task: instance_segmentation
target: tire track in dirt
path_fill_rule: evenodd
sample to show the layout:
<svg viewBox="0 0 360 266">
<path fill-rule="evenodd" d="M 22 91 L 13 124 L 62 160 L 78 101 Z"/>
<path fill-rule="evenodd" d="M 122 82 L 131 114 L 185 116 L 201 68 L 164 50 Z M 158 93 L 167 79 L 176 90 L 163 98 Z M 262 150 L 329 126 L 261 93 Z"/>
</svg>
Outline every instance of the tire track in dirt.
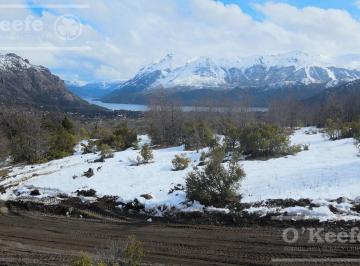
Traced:
<svg viewBox="0 0 360 266">
<path fill-rule="evenodd" d="M 301 238 L 296 244 L 288 246 L 282 239 L 282 227 L 262 226 L 231 227 L 206 225 L 186 225 L 160 222 L 146 223 L 139 219 L 115 220 L 78 219 L 59 216 L 49 216 L 42 214 L 18 210 L 7 215 L 0 216 L 0 265 L 68 265 L 82 250 L 95 255 L 100 249 L 109 246 L 112 240 L 124 244 L 128 235 L 134 235 L 143 242 L 147 253 L 146 260 L 149 264 L 158 263 L 164 265 L 290 265 L 318 265 L 307 263 L 293 263 L 271 262 L 272 258 L 278 259 L 305 258 L 360 258 L 360 249 L 351 250 L 349 245 L 347 250 L 340 249 L 343 245 L 335 244 L 311 245 Z M 328 262 L 321 265 L 357 265 L 352 263 L 333 264 Z"/>
</svg>

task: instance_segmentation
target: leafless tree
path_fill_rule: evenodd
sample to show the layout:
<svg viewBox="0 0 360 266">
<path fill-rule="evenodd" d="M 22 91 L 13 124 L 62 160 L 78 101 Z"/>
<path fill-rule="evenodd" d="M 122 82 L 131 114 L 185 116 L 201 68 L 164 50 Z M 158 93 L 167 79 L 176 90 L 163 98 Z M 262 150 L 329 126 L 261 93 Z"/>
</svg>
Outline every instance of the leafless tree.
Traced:
<svg viewBox="0 0 360 266">
<path fill-rule="evenodd" d="M 182 136 L 183 114 L 181 107 L 178 101 L 171 99 L 162 91 L 161 91 L 153 97 L 149 106 L 149 110 L 145 116 L 146 120 L 152 140 L 154 144 L 177 145 Z"/>
<path fill-rule="evenodd" d="M 293 96 L 289 96 L 285 98 L 279 98 L 275 99 L 271 102 L 269 106 L 268 117 L 269 122 L 277 124 L 280 126 L 296 127 L 306 120 L 307 120 L 303 114 L 303 106 L 300 101 L 296 100 Z"/>
</svg>

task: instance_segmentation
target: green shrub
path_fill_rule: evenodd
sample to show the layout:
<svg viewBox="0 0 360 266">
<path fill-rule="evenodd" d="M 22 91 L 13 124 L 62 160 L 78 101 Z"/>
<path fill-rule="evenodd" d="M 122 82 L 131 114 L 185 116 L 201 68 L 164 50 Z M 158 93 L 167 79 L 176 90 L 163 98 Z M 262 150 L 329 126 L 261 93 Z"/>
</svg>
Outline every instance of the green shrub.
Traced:
<svg viewBox="0 0 360 266">
<path fill-rule="evenodd" d="M 35 139 L 42 138 L 42 136 L 34 134 L 34 137 L 26 132 L 16 134 L 16 135 L 11 138 L 11 149 L 10 153 L 12 157 L 14 162 L 20 162 L 37 163 L 46 162 L 46 148 L 43 146 L 46 145 L 46 141 L 35 141 Z"/>
<path fill-rule="evenodd" d="M 91 257 L 86 253 L 81 252 L 80 257 L 74 261 L 71 265 L 74 266 L 93 266 L 93 261 Z"/>
<path fill-rule="evenodd" d="M 3 127 L 4 133 L 7 137 L 9 142 L 9 153 L 15 163 L 23 162 L 34 163 L 40 162 L 46 160 L 47 146 L 47 137 L 43 129 L 41 117 L 28 113 L 16 113 L 3 114 L 1 121 L 0 121 Z"/>
<path fill-rule="evenodd" d="M 201 148 L 209 146 L 214 144 L 215 140 L 214 135 L 212 131 L 205 123 L 201 122 L 189 122 L 185 124 L 184 137 L 185 150 L 191 150 L 196 149 L 197 151 Z"/>
<path fill-rule="evenodd" d="M 206 160 L 207 156 L 206 152 L 202 151 L 199 159 L 201 161 L 199 162 L 204 162 Z"/>
<path fill-rule="evenodd" d="M 98 142 L 91 140 L 89 140 L 87 145 L 83 144 L 82 143 L 83 150 L 83 154 L 96 153 L 97 151 L 97 145 L 96 143 Z"/>
<path fill-rule="evenodd" d="M 106 144 L 104 144 L 100 146 L 100 151 L 102 158 L 106 159 L 111 158 L 115 157 L 114 156 L 114 154 L 110 146 Z"/>
<path fill-rule="evenodd" d="M 61 123 L 62 127 L 67 131 L 69 132 L 73 131 L 74 127 L 74 125 L 72 121 L 66 116 L 65 116 Z"/>
<path fill-rule="evenodd" d="M 337 140 L 341 138 L 341 136 L 340 123 L 335 121 L 331 119 L 327 119 L 325 125 L 325 133 L 330 140 Z"/>
<path fill-rule="evenodd" d="M 70 119 L 66 117 L 61 119 L 57 116 L 49 114 L 44 115 L 28 112 L 24 113 L 18 112 L 2 115 L 0 122 L 3 126 L 5 134 L 10 142 L 10 154 L 14 162 L 41 163 L 49 160 L 61 158 L 72 154 L 76 143 L 76 139 L 73 130 L 73 125 Z"/>
<path fill-rule="evenodd" d="M 111 133 L 109 135 L 105 135 L 101 138 L 97 140 L 97 144 L 100 148 L 103 145 L 107 145 L 114 149 L 114 150 L 119 151 L 126 149 L 123 139 L 123 137 L 119 135 L 117 136 Z"/>
<path fill-rule="evenodd" d="M 325 124 L 325 135 L 331 140 L 337 140 L 347 138 L 359 138 L 360 134 L 360 122 L 347 122 L 343 123 L 339 121 L 335 121 L 331 119 L 328 119 Z"/>
<path fill-rule="evenodd" d="M 137 141 L 138 141 L 136 132 L 128 127 L 126 123 L 122 123 L 124 124 L 119 125 L 114 132 L 114 135 L 118 137 L 121 137 L 124 147 L 124 149 L 126 149 L 136 145 Z"/>
<path fill-rule="evenodd" d="M 205 165 L 204 169 L 195 168 L 193 172 L 189 173 L 186 179 L 186 188 L 187 198 L 192 201 L 196 200 L 205 205 L 224 206 L 228 203 L 232 202 L 236 196 L 236 192 L 239 186 L 239 182 L 246 176 L 244 172 L 237 162 L 238 158 L 235 153 L 232 159 L 225 168 L 222 164 L 225 155 L 225 151 L 219 147 L 213 151 L 210 161 Z"/>
<path fill-rule="evenodd" d="M 358 140 L 359 138 L 360 140 L 360 122 L 353 122 L 351 126 L 352 130 L 352 137 Z"/>
<path fill-rule="evenodd" d="M 144 163 L 148 163 L 154 158 L 152 150 L 149 144 L 144 144 L 142 148 L 141 149 L 140 154 L 142 158 L 142 162 Z"/>
<path fill-rule="evenodd" d="M 133 266 L 140 266 L 145 254 L 144 248 L 142 242 L 138 241 L 135 236 L 130 236 L 124 252 L 125 260 L 126 265 Z"/>
<path fill-rule="evenodd" d="M 353 137 L 355 132 L 353 130 L 353 123 L 344 123 L 340 125 L 340 137 L 341 139 L 345 138 L 349 138 Z"/>
<path fill-rule="evenodd" d="M 307 147 L 308 146 L 296 145 L 292 145 L 294 146 L 290 146 L 287 150 L 286 153 L 289 155 L 294 155 L 302 151 L 304 146 L 304 151 L 306 146 Z"/>
<path fill-rule="evenodd" d="M 185 170 L 188 166 L 190 162 L 190 159 L 187 158 L 186 155 L 182 154 L 180 155 L 175 155 L 175 157 L 172 161 L 173 169 L 175 171 Z"/>
<path fill-rule="evenodd" d="M 59 128 L 59 129 L 53 132 L 51 137 L 50 138 L 50 147 L 48 155 L 48 159 L 59 159 L 73 154 L 74 150 L 74 147 L 76 144 L 75 136 L 66 130 L 62 128 Z"/>
<path fill-rule="evenodd" d="M 96 127 L 92 133 L 91 136 L 91 138 L 96 139 L 100 139 L 98 140 L 104 139 L 108 139 L 110 138 L 112 134 L 111 130 L 110 130 L 106 128 L 100 128 Z"/>
<path fill-rule="evenodd" d="M 289 135 L 286 131 L 275 125 L 263 123 L 255 123 L 239 128 L 232 124 L 228 125 L 224 132 L 225 136 L 224 141 L 226 152 L 240 154 L 242 153 L 253 158 L 260 157 L 279 156 L 283 155 L 294 154 L 302 150 L 295 146 L 290 146 L 290 142 Z"/>
<path fill-rule="evenodd" d="M 137 135 L 135 131 L 129 128 L 128 128 L 127 124 L 121 124 L 116 128 L 114 132 L 109 131 L 111 130 L 105 129 L 97 129 L 96 132 L 97 137 L 98 141 L 97 140 L 97 145 L 100 146 L 105 144 L 109 146 L 113 149 L 117 151 L 121 151 L 129 148 L 135 145 L 136 145 L 137 139 Z"/>
<path fill-rule="evenodd" d="M 269 124 L 254 124 L 246 127 L 240 130 L 239 139 L 241 144 L 241 148 L 244 154 L 249 155 L 253 157 L 268 156 L 272 156 L 287 155 L 290 149 L 290 143 L 289 136 L 286 134 L 277 126 Z"/>
<path fill-rule="evenodd" d="M 241 151 L 240 138 L 240 133 L 241 131 L 234 125 L 230 124 L 225 130 L 224 134 L 225 138 L 224 140 L 227 152 L 231 152 L 235 151 L 239 152 Z"/>
<path fill-rule="evenodd" d="M 80 140 L 85 140 L 90 138 L 90 134 L 89 130 L 83 127 L 81 127 L 79 131 L 79 134 Z"/>
</svg>

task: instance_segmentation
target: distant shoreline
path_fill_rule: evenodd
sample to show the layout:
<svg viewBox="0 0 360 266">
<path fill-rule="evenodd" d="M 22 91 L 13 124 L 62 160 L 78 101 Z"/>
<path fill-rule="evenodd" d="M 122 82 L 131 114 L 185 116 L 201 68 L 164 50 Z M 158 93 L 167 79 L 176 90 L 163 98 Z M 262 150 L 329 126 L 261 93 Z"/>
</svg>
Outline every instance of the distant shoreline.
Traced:
<svg viewBox="0 0 360 266">
<path fill-rule="evenodd" d="M 137 111 L 144 112 L 149 110 L 148 106 L 139 104 L 129 104 L 111 103 L 107 103 L 91 98 L 82 98 L 91 104 L 94 104 L 114 111 L 119 110 L 133 111 Z M 209 110 L 209 107 L 193 106 L 182 106 L 182 110 L 186 112 L 197 111 L 201 112 L 205 112 Z M 249 110 L 251 112 L 267 112 L 269 108 L 255 107 L 250 107 Z M 212 112 L 213 111 L 222 112 L 226 112 L 226 107 L 211 107 Z"/>
</svg>

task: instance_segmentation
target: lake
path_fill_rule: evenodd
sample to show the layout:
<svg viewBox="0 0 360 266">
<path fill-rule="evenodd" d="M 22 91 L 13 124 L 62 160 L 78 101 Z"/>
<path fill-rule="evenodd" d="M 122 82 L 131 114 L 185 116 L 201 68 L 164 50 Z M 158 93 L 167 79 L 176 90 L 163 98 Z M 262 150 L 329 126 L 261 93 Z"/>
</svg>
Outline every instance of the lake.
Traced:
<svg viewBox="0 0 360 266">
<path fill-rule="evenodd" d="M 88 98 L 84 98 L 87 102 L 112 110 L 116 110 L 137 111 L 145 111 L 149 110 L 148 107 L 149 106 L 137 104 L 126 104 L 110 103 L 106 103 L 96 100 Z M 208 111 L 209 109 L 210 108 L 206 107 L 186 106 L 182 106 L 182 110 L 186 112 L 196 111 L 201 112 Z M 250 109 L 249 107 L 249 112 L 267 112 L 268 110 L 267 108 L 255 107 L 251 107 Z M 220 107 L 212 107 L 211 110 L 213 111 L 222 112 L 226 112 L 228 108 Z"/>
<path fill-rule="evenodd" d="M 133 104 L 126 104 L 110 103 L 106 103 L 96 100 L 87 98 L 83 99 L 90 103 L 112 110 L 117 110 L 136 111 L 147 111 L 148 109 L 149 108 L 145 105 Z"/>
</svg>

